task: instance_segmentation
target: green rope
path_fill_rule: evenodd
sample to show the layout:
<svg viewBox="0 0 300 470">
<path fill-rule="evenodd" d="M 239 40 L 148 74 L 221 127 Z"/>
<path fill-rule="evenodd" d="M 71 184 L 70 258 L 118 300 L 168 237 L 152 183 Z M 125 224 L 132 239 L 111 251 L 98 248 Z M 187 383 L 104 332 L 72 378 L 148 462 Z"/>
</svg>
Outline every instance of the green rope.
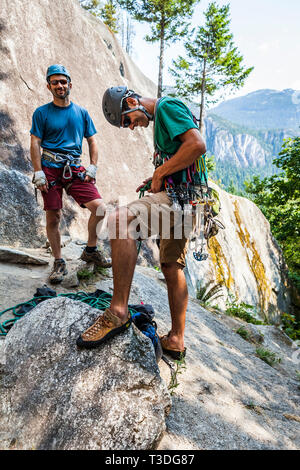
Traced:
<svg viewBox="0 0 300 470">
<path fill-rule="evenodd" d="M 82 291 L 74 293 L 62 293 L 55 296 L 42 296 L 34 297 L 26 302 L 20 303 L 13 307 L 8 308 L 0 312 L 0 317 L 9 311 L 13 314 L 14 318 L 9 319 L 1 323 L 0 324 L 0 336 L 6 336 L 9 330 L 14 324 L 17 321 L 25 315 L 26 313 L 31 311 L 31 309 L 27 311 L 19 313 L 16 310 L 26 306 L 34 308 L 40 303 L 45 300 L 50 299 L 54 299 L 60 297 L 66 297 L 75 300 L 80 301 L 87 304 L 91 307 L 96 309 L 103 310 L 110 307 L 111 294 L 107 293 L 103 293 L 98 297 L 94 296 Z M 132 315 L 137 312 L 130 307 L 128 308 L 130 315 Z"/>
</svg>

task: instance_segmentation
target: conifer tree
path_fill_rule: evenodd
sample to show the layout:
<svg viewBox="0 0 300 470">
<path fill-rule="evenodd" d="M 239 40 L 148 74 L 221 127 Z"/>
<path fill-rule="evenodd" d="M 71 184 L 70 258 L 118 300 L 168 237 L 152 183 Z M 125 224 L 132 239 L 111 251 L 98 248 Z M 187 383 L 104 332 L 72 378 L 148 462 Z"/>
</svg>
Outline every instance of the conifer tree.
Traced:
<svg viewBox="0 0 300 470">
<path fill-rule="evenodd" d="M 233 41 L 233 36 L 230 31 L 230 9 L 229 5 L 219 7 L 215 2 L 211 2 L 204 14 L 206 19 L 205 25 L 194 29 L 192 32 L 195 36 L 191 39 L 189 34 L 189 39 L 184 44 L 187 54 L 187 58 L 180 56 L 177 60 L 173 60 L 173 66 L 170 70 L 176 80 L 176 91 L 181 96 L 191 99 L 200 97 L 200 120 L 199 127 L 201 134 L 203 134 L 205 105 L 211 102 L 215 102 L 214 96 L 218 90 L 231 91 L 239 88 L 244 85 L 246 79 L 252 71 L 254 67 L 246 68 L 242 65 L 243 57 L 239 52 Z M 207 97 L 211 98 L 210 102 Z"/>
<path fill-rule="evenodd" d="M 111 32 L 116 33 L 118 32 L 118 24 L 117 5 L 115 0 L 107 0 L 105 4 L 100 0 L 79 0 L 82 7 L 91 13 L 95 16 L 99 18 L 107 25 Z"/>
<path fill-rule="evenodd" d="M 149 23 L 151 26 L 151 34 L 145 37 L 146 41 L 151 42 L 159 41 L 160 45 L 158 83 L 158 97 L 161 96 L 163 84 L 163 77 L 164 57 L 165 47 L 167 43 L 173 42 L 187 34 L 187 22 L 190 18 L 193 12 L 193 7 L 197 0 L 118 0 L 119 5 L 128 11 L 136 20 Z"/>
<path fill-rule="evenodd" d="M 101 18 L 106 25 L 107 25 L 111 32 L 116 33 L 118 32 L 117 23 L 118 19 L 117 18 L 117 11 L 116 2 L 113 0 L 108 0 L 100 10 L 100 14 Z"/>
</svg>

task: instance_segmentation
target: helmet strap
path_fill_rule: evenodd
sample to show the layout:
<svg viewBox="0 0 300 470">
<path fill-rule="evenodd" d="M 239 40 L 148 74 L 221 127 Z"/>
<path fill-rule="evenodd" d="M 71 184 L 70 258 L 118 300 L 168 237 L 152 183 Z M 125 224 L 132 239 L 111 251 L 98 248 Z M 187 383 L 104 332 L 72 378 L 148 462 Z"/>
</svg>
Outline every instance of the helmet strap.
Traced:
<svg viewBox="0 0 300 470">
<path fill-rule="evenodd" d="M 149 113 L 148 112 L 145 108 L 145 107 L 140 104 L 139 105 L 139 106 L 128 110 L 123 112 L 122 111 L 122 115 L 124 115 L 138 110 L 143 112 L 150 121 L 153 121 L 153 115 Z"/>
</svg>

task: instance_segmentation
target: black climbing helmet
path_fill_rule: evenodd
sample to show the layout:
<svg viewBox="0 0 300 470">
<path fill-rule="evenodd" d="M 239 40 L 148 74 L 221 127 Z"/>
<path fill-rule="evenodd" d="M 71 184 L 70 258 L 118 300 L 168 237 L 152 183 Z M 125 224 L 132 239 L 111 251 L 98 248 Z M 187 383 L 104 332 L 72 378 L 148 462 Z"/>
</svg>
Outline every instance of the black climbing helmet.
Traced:
<svg viewBox="0 0 300 470">
<path fill-rule="evenodd" d="M 131 96 L 136 94 L 133 90 L 129 90 L 126 86 L 119 86 L 117 87 L 111 87 L 105 91 L 102 101 L 102 107 L 104 115 L 108 122 L 113 125 L 120 128 L 121 126 L 122 115 L 130 113 L 134 111 L 139 110 L 143 112 L 147 116 L 149 120 L 153 120 L 153 116 L 147 112 L 144 106 L 140 105 L 135 108 L 126 110 L 122 112 L 123 100 Z"/>
</svg>

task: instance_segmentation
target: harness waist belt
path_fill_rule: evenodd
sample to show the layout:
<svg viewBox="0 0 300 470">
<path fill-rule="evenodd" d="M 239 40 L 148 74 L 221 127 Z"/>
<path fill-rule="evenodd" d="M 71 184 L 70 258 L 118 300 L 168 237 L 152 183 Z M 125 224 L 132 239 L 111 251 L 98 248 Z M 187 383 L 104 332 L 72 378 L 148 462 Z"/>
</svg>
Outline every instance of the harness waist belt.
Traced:
<svg viewBox="0 0 300 470">
<path fill-rule="evenodd" d="M 43 150 L 42 157 L 46 160 L 58 163 L 64 163 L 68 164 L 73 163 L 77 165 L 80 165 L 81 161 L 81 157 L 74 157 L 73 155 L 67 154 L 63 154 L 59 153 L 51 152 L 48 150 Z"/>
<path fill-rule="evenodd" d="M 49 161 L 57 163 L 63 163 L 64 165 L 63 178 L 67 179 L 71 179 L 72 177 L 72 171 L 70 165 L 71 164 L 80 165 L 81 161 L 80 157 L 74 157 L 73 155 L 67 154 L 63 154 L 52 152 L 48 150 L 43 150 L 42 158 Z"/>
</svg>

